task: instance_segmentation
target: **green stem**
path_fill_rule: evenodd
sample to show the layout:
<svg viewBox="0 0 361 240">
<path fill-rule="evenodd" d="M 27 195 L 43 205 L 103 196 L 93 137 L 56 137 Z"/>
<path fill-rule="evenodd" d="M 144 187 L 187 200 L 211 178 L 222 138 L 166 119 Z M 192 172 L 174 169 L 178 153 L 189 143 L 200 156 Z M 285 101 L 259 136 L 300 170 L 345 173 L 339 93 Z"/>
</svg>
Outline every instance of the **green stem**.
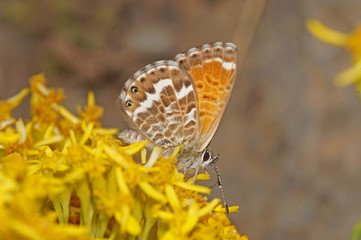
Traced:
<svg viewBox="0 0 361 240">
<path fill-rule="evenodd" d="M 94 232 L 92 230 L 92 222 L 94 214 L 94 210 L 92 204 L 91 194 L 90 187 L 87 180 L 82 180 L 84 181 L 80 181 L 77 185 L 76 193 L 80 200 L 81 206 L 81 212 L 80 225 L 84 225 L 88 228 L 90 232 Z"/>
<path fill-rule="evenodd" d="M 104 211 L 100 211 L 97 220 L 97 222 L 95 230 L 95 237 L 98 238 L 103 238 L 105 234 L 109 221 L 110 218 L 109 217 Z"/>
</svg>

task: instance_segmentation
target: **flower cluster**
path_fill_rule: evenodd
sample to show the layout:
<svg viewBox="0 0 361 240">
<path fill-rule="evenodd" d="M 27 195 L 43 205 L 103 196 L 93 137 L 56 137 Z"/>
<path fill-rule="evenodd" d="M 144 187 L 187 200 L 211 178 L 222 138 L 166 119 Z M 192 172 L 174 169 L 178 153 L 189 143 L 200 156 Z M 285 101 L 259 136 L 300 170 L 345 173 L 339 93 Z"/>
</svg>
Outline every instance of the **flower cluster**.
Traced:
<svg viewBox="0 0 361 240">
<path fill-rule="evenodd" d="M 0 239 L 92 239 L 96 238 L 117 239 L 236 239 L 248 240 L 247 236 L 241 236 L 230 222 L 218 198 L 208 202 L 204 194 L 210 194 L 209 188 L 192 184 L 192 179 L 188 179 L 175 168 L 176 156 L 180 148 L 176 149 L 168 158 L 160 156 L 159 148 L 155 148 L 147 160 L 146 142 L 140 142 L 127 146 L 114 137 L 118 130 L 102 128 L 99 122 L 104 110 L 95 104 L 94 94 L 89 92 L 87 107 L 79 108 L 77 117 L 60 104 L 64 96 L 62 89 L 47 89 L 42 73 L 32 77 L 30 81 L 30 89 L 24 89 L 15 96 L 0 102 Z M 31 120 L 27 122 L 13 117 L 11 112 L 29 93 L 32 113 Z M 230 212 L 236 212 L 238 207 L 230 207 Z M 206 174 L 200 174 L 199 179 L 207 178 Z M 155 161 L 154 165 L 142 164 Z"/>
<path fill-rule="evenodd" d="M 347 34 L 336 31 L 327 27 L 317 20 L 309 20 L 307 23 L 307 27 L 312 34 L 321 40 L 327 43 L 343 47 L 350 51 L 353 56 L 354 62 L 352 66 L 346 69 L 337 76 L 335 80 L 336 85 L 341 86 L 345 86 L 355 84 L 356 89 L 361 97 L 361 25 L 352 32 L 353 33 Z"/>
</svg>

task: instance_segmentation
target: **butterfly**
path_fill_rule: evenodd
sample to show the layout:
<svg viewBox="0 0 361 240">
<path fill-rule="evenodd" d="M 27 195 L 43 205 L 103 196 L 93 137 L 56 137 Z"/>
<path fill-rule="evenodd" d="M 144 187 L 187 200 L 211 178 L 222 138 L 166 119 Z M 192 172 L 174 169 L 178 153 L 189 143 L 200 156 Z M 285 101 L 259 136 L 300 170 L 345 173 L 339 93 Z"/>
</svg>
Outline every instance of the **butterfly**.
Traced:
<svg viewBox="0 0 361 240">
<path fill-rule="evenodd" d="M 143 140 L 150 140 L 153 145 L 157 145 L 170 152 L 179 145 L 183 145 L 178 157 L 177 168 L 183 170 L 194 169 L 196 176 L 200 169 L 204 169 L 208 166 L 213 166 L 219 176 L 215 163 L 219 156 L 214 154 L 207 148 L 215 134 L 227 105 L 235 81 L 238 58 L 237 47 L 232 43 L 217 42 L 210 44 L 206 44 L 200 47 L 192 48 L 185 52 L 179 54 L 172 60 L 157 61 L 139 70 L 126 81 L 119 97 L 119 102 L 121 109 L 133 128 L 121 132 L 119 136 L 121 140 L 130 144 Z M 224 196 L 219 177 L 218 183 Z"/>
</svg>

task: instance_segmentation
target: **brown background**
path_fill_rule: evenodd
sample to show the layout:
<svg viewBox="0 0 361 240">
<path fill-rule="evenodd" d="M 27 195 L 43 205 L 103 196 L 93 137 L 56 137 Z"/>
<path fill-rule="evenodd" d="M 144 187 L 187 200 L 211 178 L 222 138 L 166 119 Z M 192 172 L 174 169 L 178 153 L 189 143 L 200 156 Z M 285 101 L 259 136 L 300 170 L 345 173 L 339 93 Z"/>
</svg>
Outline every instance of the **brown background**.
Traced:
<svg viewBox="0 0 361 240">
<path fill-rule="evenodd" d="M 312 37 L 305 28 L 305 20 L 316 17 L 332 28 L 349 33 L 361 19 L 361 0 L 268 0 L 239 1 L 235 0 L 170 1 L 124 0 L 93 1 L 35 0 L 22 1 L 0 0 L 0 99 L 7 98 L 28 85 L 28 77 L 42 71 L 46 73 L 49 87 L 63 87 L 67 96 L 63 104 L 75 112 L 75 106 L 85 104 L 88 89 L 94 90 L 99 104 L 105 107 L 103 122 L 106 127 L 126 128 L 125 123 L 118 112 L 116 100 L 123 82 L 136 70 L 155 60 L 170 59 L 178 53 L 192 47 L 215 41 L 234 41 L 243 53 L 254 33 L 254 37 L 244 58 L 229 105 L 211 147 L 215 152 L 222 153 L 219 165 L 228 202 L 240 206 L 239 213 L 230 214 L 231 220 L 242 234 L 246 234 L 252 239 L 348 239 L 356 223 L 361 219 L 361 191 L 360 184 L 361 154 L 361 115 L 360 100 L 352 88 L 336 89 L 332 81 L 336 74 L 351 64 L 351 58 L 345 50 L 324 44 Z M 28 106 L 24 104 L 14 113 L 28 117 Z M 220 196 L 218 189 L 214 187 L 214 196 Z M 258 13 L 263 9 L 257 26 Z"/>
</svg>

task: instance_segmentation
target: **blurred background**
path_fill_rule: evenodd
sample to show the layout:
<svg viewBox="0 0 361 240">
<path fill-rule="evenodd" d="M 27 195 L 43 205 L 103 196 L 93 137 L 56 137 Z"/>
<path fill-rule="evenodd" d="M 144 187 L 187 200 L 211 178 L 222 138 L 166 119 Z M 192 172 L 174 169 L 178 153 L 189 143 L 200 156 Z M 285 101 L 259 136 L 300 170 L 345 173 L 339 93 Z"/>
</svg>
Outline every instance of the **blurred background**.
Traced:
<svg viewBox="0 0 361 240">
<path fill-rule="evenodd" d="M 288 239 L 348 239 L 354 226 L 361 218 L 361 185 L 360 181 L 361 157 L 361 115 L 360 100 L 352 87 L 339 89 L 333 85 L 333 77 L 352 63 L 350 55 L 343 49 L 327 45 L 314 38 L 305 28 L 306 19 L 317 18 L 330 27 L 349 34 L 361 20 L 361 0 L 202 0 L 198 1 L 190 0 L 177 1 L 167 0 L 109 0 L 105 1 L 85 0 L 70 1 L 58 0 L 0 0 L 0 98 L 4 99 L 13 95 L 28 84 L 29 77 L 40 72 L 46 73 L 49 87 L 64 88 L 66 96 L 63 104 L 76 113 L 76 106 L 86 104 L 87 92 L 91 90 L 95 91 L 97 103 L 105 108 L 103 126 L 123 129 L 127 127 L 120 114 L 116 101 L 125 80 L 138 69 L 156 60 L 173 58 L 176 54 L 192 47 L 215 41 L 234 41 L 239 49 L 241 60 L 235 88 L 217 133 L 211 145 L 213 151 L 221 154 L 219 165 L 228 204 L 240 206 L 239 213 L 230 214 L 230 218 L 241 234 L 246 234 L 252 239 Z M 14 115 L 29 118 L 28 105 L 23 103 Z M 212 197 L 221 197 L 218 188 L 214 187 Z"/>
</svg>

